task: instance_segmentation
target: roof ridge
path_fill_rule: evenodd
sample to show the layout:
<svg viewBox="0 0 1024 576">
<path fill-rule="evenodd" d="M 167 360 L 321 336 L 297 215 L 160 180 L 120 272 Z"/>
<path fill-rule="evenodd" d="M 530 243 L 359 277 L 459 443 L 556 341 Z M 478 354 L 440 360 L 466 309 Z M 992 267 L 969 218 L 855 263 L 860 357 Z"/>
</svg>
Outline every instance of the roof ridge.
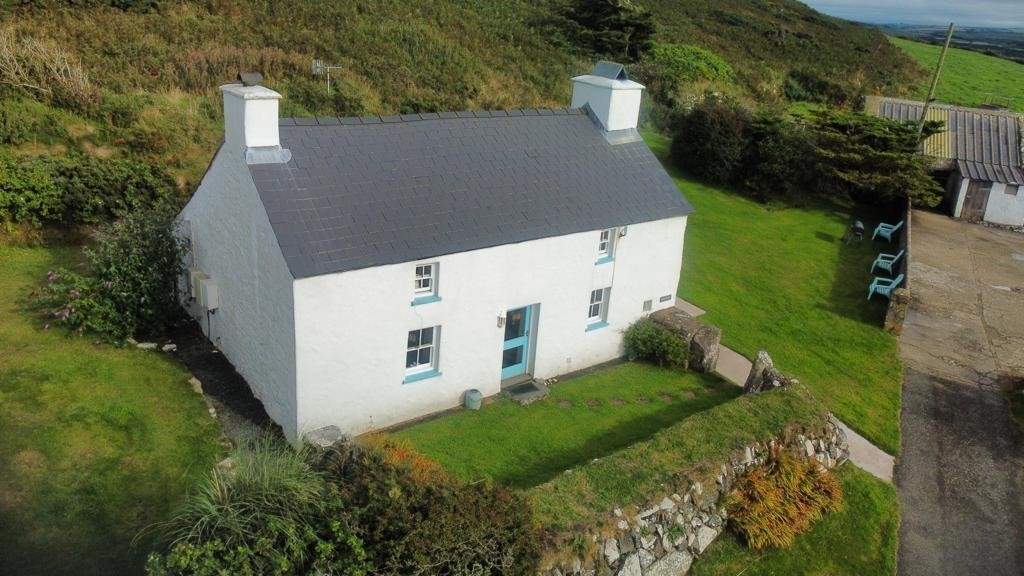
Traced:
<svg viewBox="0 0 1024 576">
<path fill-rule="evenodd" d="M 440 120 L 462 118 L 528 117 L 578 115 L 587 114 L 582 108 L 573 108 L 569 107 L 551 108 L 534 108 L 451 111 L 388 115 L 374 115 L 341 117 L 329 116 L 285 117 L 279 118 L 279 125 L 292 126 L 326 126 L 394 123 L 405 123 L 432 120 Z"/>
</svg>

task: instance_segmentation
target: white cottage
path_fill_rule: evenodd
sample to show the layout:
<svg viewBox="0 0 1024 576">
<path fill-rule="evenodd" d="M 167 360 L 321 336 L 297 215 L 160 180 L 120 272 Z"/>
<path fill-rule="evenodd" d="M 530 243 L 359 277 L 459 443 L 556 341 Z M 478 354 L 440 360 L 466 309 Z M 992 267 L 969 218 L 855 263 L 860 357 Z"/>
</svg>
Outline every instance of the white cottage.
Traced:
<svg viewBox="0 0 1024 576">
<path fill-rule="evenodd" d="M 469 388 L 490 396 L 525 378 L 556 376 L 621 357 L 623 330 L 643 315 L 672 305 L 679 277 L 687 215 L 693 211 L 636 131 L 643 86 L 629 80 L 621 66 L 601 62 L 591 74 L 573 78 L 572 108 L 417 114 L 354 118 L 277 118 L 280 94 L 251 82 L 222 86 L 226 136 L 199 188 L 179 217 L 192 245 L 187 307 L 212 341 L 235 366 L 291 440 L 332 424 L 353 435 L 458 406 Z"/>
</svg>

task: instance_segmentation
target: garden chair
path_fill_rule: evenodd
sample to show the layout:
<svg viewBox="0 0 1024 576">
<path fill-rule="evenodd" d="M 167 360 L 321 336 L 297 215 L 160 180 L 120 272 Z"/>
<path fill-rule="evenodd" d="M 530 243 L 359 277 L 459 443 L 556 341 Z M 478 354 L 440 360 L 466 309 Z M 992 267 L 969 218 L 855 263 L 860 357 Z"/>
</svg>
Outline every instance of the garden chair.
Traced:
<svg viewBox="0 0 1024 576">
<path fill-rule="evenodd" d="M 890 298 L 893 291 L 901 285 L 904 279 L 904 275 L 900 274 L 895 279 L 889 279 L 878 277 L 875 278 L 869 287 L 868 301 L 872 298 L 873 295 L 878 294 Z"/>
<path fill-rule="evenodd" d="M 891 242 L 895 233 L 901 229 L 905 221 L 900 221 L 894 225 L 884 223 L 880 223 L 876 228 L 872 236 L 872 240 L 880 236 L 886 240 Z"/>
<path fill-rule="evenodd" d="M 901 250 L 895 255 L 884 253 L 880 253 L 872 265 L 870 272 L 874 273 L 875 269 L 879 268 L 887 272 L 891 275 L 895 266 L 905 254 L 905 250 Z"/>
</svg>

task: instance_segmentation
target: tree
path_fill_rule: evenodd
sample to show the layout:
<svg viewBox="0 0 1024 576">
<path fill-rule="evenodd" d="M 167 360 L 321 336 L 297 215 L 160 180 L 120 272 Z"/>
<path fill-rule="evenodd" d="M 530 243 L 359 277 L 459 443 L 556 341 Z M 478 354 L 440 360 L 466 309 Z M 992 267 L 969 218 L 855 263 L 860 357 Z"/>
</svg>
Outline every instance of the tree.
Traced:
<svg viewBox="0 0 1024 576">
<path fill-rule="evenodd" d="M 592 51 L 612 58 L 634 62 L 650 49 L 655 29 L 653 19 L 650 13 L 634 4 L 629 0 L 576 0 L 566 9 L 565 16 L 572 24 L 572 35 L 576 37 L 578 43 L 588 48 Z"/>
<path fill-rule="evenodd" d="M 748 145 L 747 131 L 751 120 L 749 112 L 735 103 L 715 98 L 707 98 L 688 112 L 679 116 L 675 123 L 671 148 L 671 156 L 676 163 L 696 176 L 713 183 L 722 184 L 734 182 Z"/>
</svg>

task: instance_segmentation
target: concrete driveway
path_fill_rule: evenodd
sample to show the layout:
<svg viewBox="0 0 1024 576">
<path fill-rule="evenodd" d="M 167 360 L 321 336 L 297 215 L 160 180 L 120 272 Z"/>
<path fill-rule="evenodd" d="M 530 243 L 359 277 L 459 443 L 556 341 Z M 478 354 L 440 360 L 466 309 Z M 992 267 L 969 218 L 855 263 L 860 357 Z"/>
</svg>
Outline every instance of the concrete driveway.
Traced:
<svg viewBox="0 0 1024 576">
<path fill-rule="evenodd" d="M 1024 235 L 953 220 L 943 215 L 914 211 L 912 219 L 910 278 L 913 299 L 901 339 L 901 352 L 906 368 L 902 415 L 902 452 L 895 472 L 903 515 L 898 571 L 903 576 L 948 575 L 1021 576 L 1024 572 L 1024 435 L 1012 420 L 1006 399 L 999 387 L 1000 376 L 1011 373 L 1024 374 Z"/>
</svg>

